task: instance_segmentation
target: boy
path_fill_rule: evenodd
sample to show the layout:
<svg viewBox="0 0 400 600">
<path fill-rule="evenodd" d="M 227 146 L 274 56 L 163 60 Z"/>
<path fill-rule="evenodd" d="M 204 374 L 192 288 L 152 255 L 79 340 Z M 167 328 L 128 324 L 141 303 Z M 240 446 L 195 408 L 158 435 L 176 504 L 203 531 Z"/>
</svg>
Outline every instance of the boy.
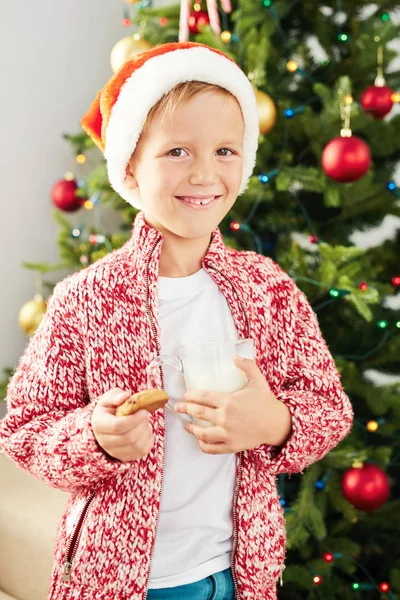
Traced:
<svg viewBox="0 0 400 600">
<path fill-rule="evenodd" d="M 251 84 L 236 64 L 221 53 L 198 43 L 183 43 L 158 46 L 125 63 L 100 92 L 81 124 L 105 154 L 111 186 L 126 200 L 139 209 L 130 239 L 122 248 L 58 284 L 48 304 L 48 310 L 8 387 L 8 414 L 0 426 L 2 449 L 19 465 L 48 484 L 71 493 L 57 536 L 49 600 L 134 600 L 275 600 L 276 582 L 284 569 L 285 535 L 283 512 L 274 482 L 277 474 L 301 472 L 338 444 L 352 428 L 353 412 L 314 313 L 304 295 L 276 263 L 253 252 L 239 252 L 225 247 L 218 226 L 245 188 L 254 166 L 258 136 L 257 106 Z M 236 366 L 245 372 L 249 385 L 232 395 L 188 389 L 176 410 L 213 423 L 212 428 L 189 425 L 186 431 L 177 415 L 164 409 L 117 418 L 115 411 L 133 392 L 148 388 L 147 365 L 161 353 L 176 354 L 182 344 L 253 338 L 256 360 L 235 360 Z M 167 369 L 159 372 L 158 386 L 182 398 L 181 383 Z"/>
</svg>

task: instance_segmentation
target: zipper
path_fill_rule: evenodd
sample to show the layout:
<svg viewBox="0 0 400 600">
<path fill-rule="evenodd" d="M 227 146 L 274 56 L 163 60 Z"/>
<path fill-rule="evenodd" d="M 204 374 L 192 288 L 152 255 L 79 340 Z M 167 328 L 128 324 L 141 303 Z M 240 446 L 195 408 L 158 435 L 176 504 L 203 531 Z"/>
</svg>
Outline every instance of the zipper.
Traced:
<svg viewBox="0 0 400 600">
<path fill-rule="evenodd" d="M 236 508 L 239 492 L 242 474 L 242 470 L 243 452 L 239 452 L 239 462 L 238 473 L 233 505 L 233 543 L 232 554 L 231 567 L 235 588 L 235 600 L 240 600 L 240 596 L 237 581 L 235 567 L 235 555 L 237 547 L 238 536 L 237 535 L 237 531 Z M 231 279 L 228 277 L 220 270 L 210 263 L 208 266 L 219 273 L 228 281 L 238 300 L 245 318 L 247 330 L 247 338 L 250 338 L 250 323 L 244 304 Z"/>
<path fill-rule="evenodd" d="M 86 520 L 89 508 L 94 498 L 95 494 L 93 491 L 86 501 L 80 513 L 75 526 L 68 542 L 64 557 L 63 570 L 63 577 L 64 585 L 66 586 L 70 584 L 70 577 L 72 565 L 78 546 L 83 526 Z"/>
<path fill-rule="evenodd" d="M 156 344 L 157 357 L 160 357 L 160 344 L 158 339 L 156 327 L 150 310 L 149 301 L 149 276 L 148 276 L 151 257 L 159 240 L 157 239 L 154 243 L 148 255 L 148 258 L 145 273 L 146 305 L 146 309 Z M 160 509 L 158 512 L 156 523 L 155 533 L 150 556 L 150 566 L 145 587 L 145 595 L 143 600 L 147 599 L 150 576 L 155 543 L 158 529 L 160 512 Z M 164 478 L 165 466 L 166 452 L 164 449 L 164 453 L 161 479 L 160 504 L 164 483 Z M 164 380 L 162 367 L 160 367 L 162 389 L 164 387 Z M 164 418 L 166 422 L 166 409 L 164 406 Z M 165 440 L 166 438 L 166 427 L 165 429 Z"/>
</svg>

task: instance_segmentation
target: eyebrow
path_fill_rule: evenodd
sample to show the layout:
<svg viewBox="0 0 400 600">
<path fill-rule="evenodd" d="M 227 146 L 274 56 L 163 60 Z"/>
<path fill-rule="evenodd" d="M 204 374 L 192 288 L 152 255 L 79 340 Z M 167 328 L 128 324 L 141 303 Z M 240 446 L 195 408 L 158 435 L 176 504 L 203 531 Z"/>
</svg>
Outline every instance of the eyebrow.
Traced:
<svg viewBox="0 0 400 600">
<path fill-rule="evenodd" d="M 191 143 L 191 141 L 189 140 L 181 140 L 175 139 L 177 140 L 167 140 L 162 144 L 171 145 L 187 145 Z M 228 145 L 235 145 L 239 146 L 244 144 L 243 143 L 242 141 L 235 141 L 231 140 L 233 141 L 222 141 L 215 145 L 223 146 Z"/>
</svg>

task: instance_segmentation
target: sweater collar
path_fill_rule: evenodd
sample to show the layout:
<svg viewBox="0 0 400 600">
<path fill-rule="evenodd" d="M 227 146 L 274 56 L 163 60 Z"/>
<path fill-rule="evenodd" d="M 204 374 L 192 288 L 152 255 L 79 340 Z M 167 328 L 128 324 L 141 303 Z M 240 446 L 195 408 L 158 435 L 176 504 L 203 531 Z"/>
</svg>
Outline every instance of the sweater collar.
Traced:
<svg viewBox="0 0 400 600">
<path fill-rule="evenodd" d="M 140 211 L 137 215 L 133 224 L 131 237 L 127 242 L 125 246 L 131 259 L 133 259 L 139 272 L 142 273 L 147 269 L 147 264 L 153 264 L 158 266 L 160 258 L 163 241 L 163 236 L 161 232 L 148 224 L 145 219 L 144 212 Z M 227 250 L 220 230 L 218 227 L 212 232 L 210 244 L 208 248 L 207 253 L 202 262 L 202 266 L 206 269 L 208 265 L 214 265 L 223 270 L 228 267 L 227 254 Z"/>
</svg>

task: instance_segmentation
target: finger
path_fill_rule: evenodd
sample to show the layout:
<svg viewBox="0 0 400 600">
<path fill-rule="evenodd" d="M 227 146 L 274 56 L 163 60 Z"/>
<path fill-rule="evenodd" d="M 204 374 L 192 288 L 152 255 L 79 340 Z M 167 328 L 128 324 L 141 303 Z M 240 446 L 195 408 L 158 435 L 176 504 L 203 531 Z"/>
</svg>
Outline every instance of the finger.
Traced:
<svg viewBox="0 0 400 600">
<path fill-rule="evenodd" d="M 225 429 L 219 426 L 208 427 L 204 427 L 194 424 L 187 424 L 184 428 L 188 432 L 193 434 L 197 439 L 210 444 L 218 444 L 227 442 L 227 433 Z"/>
<path fill-rule="evenodd" d="M 233 362 L 237 368 L 239 368 L 246 375 L 247 381 L 247 385 L 251 385 L 253 383 L 264 383 L 265 379 L 258 366 L 253 359 L 244 358 L 238 355 L 234 355 Z"/>
<path fill-rule="evenodd" d="M 149 413 L 143 409 L 132 415 L 122 416 L 117 416 L 113 413 L 108 412 L 106 408 L 103 413 L 101 410 L 97 416 L 96 425 L 97 430 L 102 433 L 114 435 L 122 435 L 128 432 L 136 429 L 143 424 L 147 427 L 150 427 L 149 422 Z"/>
<path fill-rule="evenodd" d="M 218 421 L 218 413 L 216 409 L 212 408 L 192 402 L 179 402 L 174 405 L 174 411 L 179 414 L 185 414 L 216 424 Z"/>
<path fill-rule="evenodd" d="M 131 396 L 133 392 L 126 390 L 122 390 L 118 388 L 114 388 L 116 389 L 111 390 L 100 397 L 98 401 L 98 405 L 105 407 L 112 408 L 116 408 Z"/>
<path fill-rule="evenodd" d="M 232 451 L 228 448 L 226 444 L 222 443 L 218 444 L 209 444 L 198 439 L 198 443 L 199 447 L 203 453 L 208 454 L 216 455 L 232 453 Z"/>
<path fill-rule="evenodd" d="M 212 408 L 219 408 L 225 404 L 230 395 L 225 393 L 206 390 L 189 390 L 184 393 L 184 400 L 188 402 L 196 402 Z"/>
<path fill-rule="evenodd" d="M 107 432 L 102 433 L 102 439 L 104 439 L 104 444 L 110 448 L 121 448 L 128 446 L 132 449 L 133 445 L 140 448 L 146 443 L 153 434 L 150 426 L 142 425 L 135 430 L 132 430 L 123 434 L 118 434 Z"/>
</svg>

